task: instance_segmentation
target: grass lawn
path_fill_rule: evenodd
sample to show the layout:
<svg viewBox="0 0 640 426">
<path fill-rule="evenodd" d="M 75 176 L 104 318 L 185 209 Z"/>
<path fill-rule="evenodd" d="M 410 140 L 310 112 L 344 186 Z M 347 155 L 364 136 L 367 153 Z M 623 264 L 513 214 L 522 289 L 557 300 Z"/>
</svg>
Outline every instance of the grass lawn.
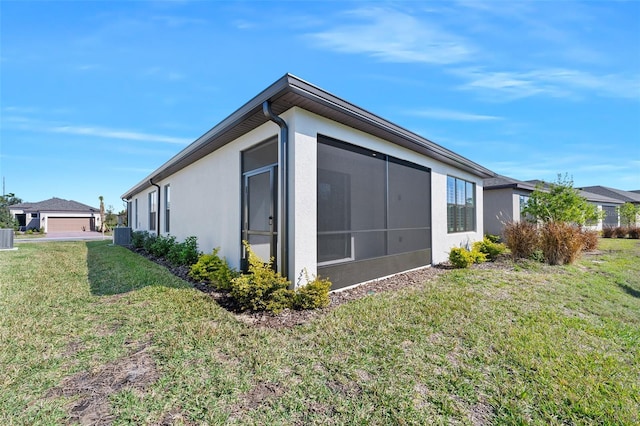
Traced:
<svg viewBox="0 0 640 426">
<path fill-rule="evenodd" d="M 200 292 L 153 263 L 107 241 L 21 244 L 16 251 L 0 252 L 0 425 L 77 423 L 90 424 L 442 424 L 638 424 L 640 420 L 640 246 L 639 240 L 600 240 L 602 254 L 585 256 L 571 267 L 553 267 L 530 263 L 500 269 L 451 270 L 418 288 L 390 293 L 379 293 L 341 306 L 303 326 L 282 329 L 248 327 Z"/>
</svg>

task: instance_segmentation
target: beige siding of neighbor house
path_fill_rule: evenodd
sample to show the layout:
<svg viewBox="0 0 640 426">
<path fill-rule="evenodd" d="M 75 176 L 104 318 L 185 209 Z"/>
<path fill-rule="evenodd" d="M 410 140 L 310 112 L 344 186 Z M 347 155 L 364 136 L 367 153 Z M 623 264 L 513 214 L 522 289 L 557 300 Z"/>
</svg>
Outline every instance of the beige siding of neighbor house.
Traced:
<svg viewBox="0 0 640 426">
<path fill-rule="evenodd" d="M 86 213 L 64 212 L 40 212 L 40 226 L 43 227 L 46 233 L 64 232 L 82 232 L 95 231 L 100 225 L 100 217 L 99 213 Z"/>
<path fill-rule="evenodd" d="M 58 232 L 77 232 L 94 231 L 95 229 L 92 218 L 84 217 L 49 217 L 47 225 L 47 232 L 51 233 Z"/>
</svg>

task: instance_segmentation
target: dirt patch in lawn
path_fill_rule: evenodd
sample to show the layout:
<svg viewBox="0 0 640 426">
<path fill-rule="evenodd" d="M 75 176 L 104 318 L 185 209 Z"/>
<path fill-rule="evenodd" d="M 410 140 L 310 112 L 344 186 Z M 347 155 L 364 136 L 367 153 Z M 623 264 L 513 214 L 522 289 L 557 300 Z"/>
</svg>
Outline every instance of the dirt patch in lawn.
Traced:
<svg viewBox="0 0 640 426">
<path fill-rule="evenodd" d="M 46 398 L 53 398 L 62 396 L 76 398 L 70 405 L 68 410 L 70 423 L 78 423 L 84 425 L 110 425 L 115 418 L 111 413 L 109 398 L 112 394 L 125 390 L 132 390 L 137 393 L 143 393 L 147 387 L 156 381 L 159 377 L 156 368 L 155 363 L 148 352 L 148 343 L 138 344 L 130 355 L 107 364 L 91 372 L 81 372 L 66 379 L 59 385 L 48 392 Z"/>
<path fill-rule="evenodd" d="M 249 325 L 260 327 L 273 328 L 291 327 L 305 324 L 316 318 L 345 303 L 380 293 L 415 287 L 419 286 L 454 268 L 446 263 L 398 274 L 390 277 L 369 282 L 353 288 L 330 293 L 330 304 L 328 308 L 313 310 L 286 310 L 276 316 L 267 312 L 256 312 L 242 311 L 227 292 L 218 291 L 205 283 L 195 281 L 188 275 L 190 267 L 184 266 L 175 267 L 162 258 L 157 258 L 140 249 L 131 249 L 131 250 L 165 267 L 176 276 L 190 283 L 199 290 L 207 294 L 212 298 L 222 307 L 235 314 L 237 319 Z M 495 262 L 489 262 L 472 266 L 472 268 L 487 269 L 514 269 L 514 264 L 506 257 L 501 257 Z"/>
<path fill-rule="evenodd" d="M 260 382 L 246 393 L 241 395 L 238 403 L 231 408 L 230 420 L 237 420 L 245 413 L 266 404 L 281 397 L 285 391 L 279 384 L 268 382 Z"/>
</svg>

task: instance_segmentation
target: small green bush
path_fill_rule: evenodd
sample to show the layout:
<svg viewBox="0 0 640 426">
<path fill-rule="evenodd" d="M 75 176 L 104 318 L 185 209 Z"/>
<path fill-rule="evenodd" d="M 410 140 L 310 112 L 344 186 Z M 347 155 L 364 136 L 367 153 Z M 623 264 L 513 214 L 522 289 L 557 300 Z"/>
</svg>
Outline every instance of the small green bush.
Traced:
<svg viewBox="0 0 640 426">
<path fill-rule="evenodd" d="M 33 233 L 33 229 L 27 229 L 29 230 L 25 231 L 25 234 L 30 235 L 34 234 Z"/>
<path fill-rule="evenodd" d="M 543 251 L 540 249 L 536 249 L 529 255 L 528 259 L 541 263 L 545 263 L 545 257 Z"/>
<path fill-rule="evenodd" d="M 237 302 L 241 309 L 246 309 L 256 311 L 268 311 L 275 314 L 279 313 L 283 310 L 292 307 L 294 292 L 288 289 L 290 282 L 272 269 L 272 258 L 268 263 L 264 263 L 251 249 L 249 243 L 243 242 L 248 253 L 249 269 L 249 273 L 239 276 L 231 281 L 230 295 Z"/>
<path fill-rule="evenodd" d="M 149 253 L 155 256 L 163 258 L 167 256 L 171 249 L 176 243 L 176 238 L 173 236 L 169 236 L 165 237 L 161 235 L 156 237 L 150 245 Z"/>
<path fill-rule="evenodd" d="M 144 231 L 134 231 L 136 232 L 132 232 L 132 246 L 137 249 L 141 249 L 144 247 L 144 243 L 148 235 L 148 232 Z"/>
<path fill-rule="evenodd" d="M 189 276 L 198 281 L 204 281 L 210 283 L 211 286 L 219 290 L 224 290 L 229 291 L 231 288 L 231 281 L 239 276 L 239 272 L 230 267 L 225 259 L 218 257 L 219 248 L 215 248 L 211 254 L 202 254 L 196 263 L 192 265 L 189 272 Z"/>
<path fill-rule="evenodd" d="M 331 281 L 314 277 L 310 280 L 305 273 L 307 283 L 295 290 L 289 289 L 290 282 L 272 269 L 273 258 L 266 264 L 252 251 L 249 243 L 243 242 L 248 253 L 249 273 L 233 278 L 230 285 L 230 296 L 237 302 L 241 309 L 246 309 L 256 311 L 266 311 L 277 314 L 286 309 L 314 309 L 328 306 L 330 302 L 329 293 Z"/>
<path fill-rule="evenodd" d="M 293 308 L 300 310 L 313 309 L 326 307 L 330 304 L 329 291 L 332 284 L 329 280 L 316 277 L 310 281 L 307 275 L 307 284 L 297 288 L 295 291 L 293 303 Z"/>
<path fill-rule="evenodd" d="M 482 241 L 478 241 L 473 244 L 473 251 L 479 252 L 485 254 L 486 260 L 491 261 L 495 261 L 499 255 L 506 251 L 506 247 L 504 244 L 493 241 L 486 235 Z"/>
<path fill-rule="evenodd" d="M 156 241 L 157 237 L 155 234 L 151 234 L 147 232 L 145 235 L 145 238 L 143 242 L 143 248 L 146 252 L 151 254 L 152 252 L 152 247 Z"/>
<path fill-rule="evenodd" d="M 481 263 L 486 261 L 486 254 L 476 251 L 470 251 L 465 248 L 461 247 L 455 247 L 450 250 L 449 256 L 449 260 L 452 265 L 456 268 L 466 268 L 470 267 L 474 263 Z"/>
<path fill-rule="evenodd" d="M 493 243 L 500 243 L 501 241 L 501 237 L 498 235 L 487 234 L 483 237 Z"/>
<path fill-rule="evenodd" d="M 191 236 L 186 238 L 183 242 L 174 244 L 170 249 L 166 257 L 169 262 L 174 265 L 179 266 L 187 265 L 188 266 L 196 263 L 201 253 L 198 250 L 197 237 Z"/>
</svg>

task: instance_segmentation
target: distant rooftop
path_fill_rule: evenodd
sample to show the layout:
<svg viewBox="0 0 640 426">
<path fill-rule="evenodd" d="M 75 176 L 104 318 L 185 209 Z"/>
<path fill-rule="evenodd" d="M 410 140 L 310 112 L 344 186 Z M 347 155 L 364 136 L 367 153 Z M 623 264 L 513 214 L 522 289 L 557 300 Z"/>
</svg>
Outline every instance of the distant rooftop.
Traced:
<svg viewBox="0 0 640 426">
<path fill-rule="evenodd" d="M 98 208 L 93 207 L 71 200 L 67 200 L 55 197 L 47 200 L 36 202 L 27 202 L 11 205 L 9 209 L 20 209 L 26 211 L 30 211 L 34 212 L 39 211 L 51 211 L 62 212 L 66 211 L 71 212 L 76 212 L 80 211 L 85 212 L 87 211 L 98 212 Z"/>
<path fill-rule="evenodd" d="M 626 191 L 608 187 L 600 186 L 589 186 L 580 188 L 582 190 L 616 199 L 617 199 L 623 202 L 640 203 L 640 193 L 633 191 Z"/>
<path fill-rule="evenodd" d="M 544 185 L 546 188 L 549 184 L 541 180 L 534 180 L 522 181 L 502 175 L 492 178 L 483 179 L 483 185 L 485 190 L 494 190 L 498 189 L 509 188 L 533 191 L 536 189 L 536 185 Z M 581 196 L 592 202 L 614 204 L 622 204 L 626 201 L 622 201 L 619 197 L 588 190 L 585 188 L 576 188 Z M 628 191 L 620 191 L 624 193 Z"/>
</svg>

